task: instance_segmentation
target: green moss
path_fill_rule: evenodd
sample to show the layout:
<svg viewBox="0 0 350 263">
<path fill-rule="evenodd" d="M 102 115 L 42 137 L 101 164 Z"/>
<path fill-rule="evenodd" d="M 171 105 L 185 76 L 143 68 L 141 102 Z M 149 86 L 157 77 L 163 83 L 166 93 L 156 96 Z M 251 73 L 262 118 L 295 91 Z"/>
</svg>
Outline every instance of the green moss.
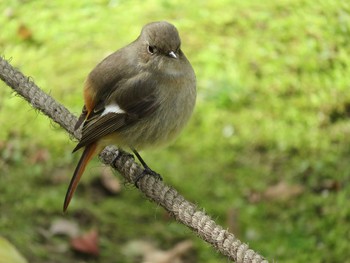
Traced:
<svg viewBox="0 0 350 263">
<path fill-rule="evenodd" d="M 348 246 L 350 237 L 349 226 L 350 210 L 347 204 L 349 194 L 350 92 L 350 57 L 349 53 L 350 7 L 346 1 L 330 0 L 315 2 L 299 0 L 271 1 L 190 1 L 67 1 L 12 1 L 0 3 L 0 46 L 1 54 L 69 109 L 78 115 L 82 106 L 82 86 L 87 73 L 106 55 L 135 39 L 144 23 L 156 20 L 168 20 L 178 27 L 183 43 L 183 49 L 196 71 L 198 82 L 198 103 L 192 120 L 175 144 L 165 149 L 142 152 L 144 159 L 185 197 L 202 207 L 225 227 L 230 227 L 228 212 L 237 210 L 235 228 L 239 237 L 271 260 L 282 262 L 346 262 L 349 257 Z M 79 154 L 71 155 L 75 142 L 70 140 L 66 133 L 12 93 L 5 84 L 0 83 L 0 233 L 17 246 L 30 262 L 76 262 L 81 257 L 73 253 L 62 252 L 57 248 L 68 243 L 67 237 L 44 238 L 42 232 L 57 218 L 63 217 L 77 221 L 83 231 L 95 227 L 100 231 L 101 253 L 100 258 L 87 258 L 88 262 L 134 262 L 132 258 L 122 252 L 123 245 L 133 239 L 150 239 L 166 250 L 181 239 L 194 239 L 195 247 L 192 262 L 216 262 L 226 260 L 197 238 L 188 230 L 169 219 L 160 208 L 144 199 L 132 186 L 123 187 L 122 193 L 115 197 L 107 196 L 96 190 L 95 182 L 101 171 L 98 161 L 93 162 L 84 177 L 68 213 L 63 216 L 61 209 L 66 188 Z M 252 193 L 262 194 L 279 180 L 305 187 L 302 195 L 281 201 L 260 199 L 256 204 L 251 198 Z M 22 24 L 31 32 L 33 37 L 24 38 L 18 31 Z M 47 151 L 41 160 L 38 156 L 43 149 Z"/>
</svg>

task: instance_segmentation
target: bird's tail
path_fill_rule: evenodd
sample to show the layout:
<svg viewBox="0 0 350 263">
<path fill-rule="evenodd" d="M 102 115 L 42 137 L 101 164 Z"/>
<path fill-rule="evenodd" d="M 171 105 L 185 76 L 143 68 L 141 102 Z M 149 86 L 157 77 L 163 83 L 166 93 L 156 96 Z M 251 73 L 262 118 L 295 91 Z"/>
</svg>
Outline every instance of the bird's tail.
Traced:
<svg viewBox="0 0 350 263">
<path fill-rule="evenodd" d="M 71 180 L 65 197 L 63 209 L 64 213 L 66 211 L 72 198 L 75 191 L 82 175 L 88 163 L 94 155 L 96 153 L 97 147 L 97 142 L 91 144 L 86 146 L 82 155 L 75 170 Z"/>
</svg>

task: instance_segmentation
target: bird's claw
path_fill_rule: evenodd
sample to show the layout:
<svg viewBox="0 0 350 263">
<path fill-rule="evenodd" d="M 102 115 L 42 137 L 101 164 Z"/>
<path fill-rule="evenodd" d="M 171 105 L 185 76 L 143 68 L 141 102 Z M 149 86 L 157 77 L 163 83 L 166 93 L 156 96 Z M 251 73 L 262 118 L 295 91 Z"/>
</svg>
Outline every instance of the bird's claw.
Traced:
<svg viewBox="0 0 350 263">
<path fill-rule="evenodd" d="M 161 180 L 161 181 L 163 180 L 160 174 L 157 173 L 148 167 L 146 167 L 142 172 L 141 174 L 137 175 L 136 179 L 135 177 L 135 181 L 134 183 L 137 188 L 138 188 L 138 184 L 141 179 L 146 175 L 148 175 L 152 176 L 157 180 Z"/>
</svg>

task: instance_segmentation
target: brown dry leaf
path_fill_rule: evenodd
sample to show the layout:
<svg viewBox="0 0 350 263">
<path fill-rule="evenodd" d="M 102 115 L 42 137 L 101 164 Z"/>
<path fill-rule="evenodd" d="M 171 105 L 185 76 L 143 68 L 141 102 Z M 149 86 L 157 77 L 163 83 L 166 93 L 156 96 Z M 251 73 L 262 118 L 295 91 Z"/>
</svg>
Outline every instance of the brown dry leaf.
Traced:
<svg viewBox="0 0 350 263">
<path fill-rule="evenodd" d="M 95 256 L 99 256 L 99 252 L 98 231 L 95 229 L 93 229 L 88 232 L 87 232 L 80 236 L 73 238 L 72 238 L 70 243 L 72 248 L 76 251 L 85 254 Z"/>
<path fill-rule="evenodd" d="M 31 30 L 24 24 L 20 24 L 17 30 L 17 35 L 21 38 L 19 39 L 26 40 L 32 40 L 33 38 L 33 34 Z"/>
<path fill-rule="evenodd" d="M 280 201 L 287 200 L 300 195 L 304 192 L 304 187 L 301 185 L 296 184 L 292 185 L 285 182 L 285 181 L 281 181 L 276 184 L 269 187 L 266 190 L 262 195 L 264 200 L 278 200 Z"/>
<path fill-rule="evenodd" d="M 252 191 L 248 194 L 248 198 L 249 202 L 253 203 L 257 203 L 263 201 L 263 200 L 274 201 L 284 201 L 298 196 L 302 194 L 305 190 L 303 186 L 299 184 L 292 184 L 294 185 L 289 184 L 284 181 L 281 181 L 269 187 L 263 192 Z"/>
<path fill-rule="evenodd" d="M 116 176 L 112 173 L 110 169 L 103 169 L 102 172 L 101 180 L 101 184 L 106 191 L 110 194 L 111 194 L 115 195 L 120 193 L 121 189 L 121 186 L 119 181 Z"/>
<path fill-rule="evenodd" d="M 257 203 L 261 201 L 262 199 L 262 194 L 255 191 L 250 191 L 247 196 L 248 199 L 250 203 Z"/>
</svg>

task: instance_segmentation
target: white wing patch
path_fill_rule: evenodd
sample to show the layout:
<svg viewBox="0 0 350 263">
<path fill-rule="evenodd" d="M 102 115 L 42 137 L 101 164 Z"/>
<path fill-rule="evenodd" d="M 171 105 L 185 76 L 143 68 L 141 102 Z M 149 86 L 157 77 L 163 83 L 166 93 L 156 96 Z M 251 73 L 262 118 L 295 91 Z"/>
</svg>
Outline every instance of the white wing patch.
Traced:
<svg viewBox="0 0 350 263">
<path fill-rule="evenodd" d="M 103 116 L 109 113 L 117 113 L 121 114 L 126 112 L 120 108 L 119 105 L 115 104 L 111 104 L 106 106 L 104 111 L 102 112 L 101 116 Z"/>
</svg>

